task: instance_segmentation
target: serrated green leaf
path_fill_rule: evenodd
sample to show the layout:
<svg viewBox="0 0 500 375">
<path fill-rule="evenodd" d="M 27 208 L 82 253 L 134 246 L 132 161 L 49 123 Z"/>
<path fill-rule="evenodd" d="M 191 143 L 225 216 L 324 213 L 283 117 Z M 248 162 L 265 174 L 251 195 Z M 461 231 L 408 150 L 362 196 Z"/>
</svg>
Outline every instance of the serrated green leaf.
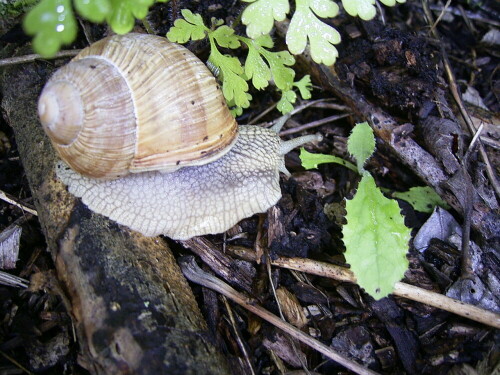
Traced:
<svg viewBox="0 0 500 375">
<path fill-rule="evenodd" d="M 262 35 L 269 34 L 274 24 L 274 20 L 283 21 L 289 11 L 289 4 L 288 0 L 243 0 L 243 1 L 252 3 L 244 11 L 242 15 L 242 20 L 243 24 L 247 25 L 247 34 L 250 38 L 254 39 Z"/>
<path fill-rule="evenodd" d="M 25 18 L 23 24 L 24 29 L 28 35 L 35 35 L 33 42 L 33 49 L 38 53 L 45 57 L 50 57 L 54 56 L 63 44 L 69 44 L 75 39 L 77 31 L 77 26 L 69 0 L 42 0 L 39 4 L 32 8 Z"/>
<path fill-rule="evenodd" d="M 355 165 L 341 158 L 332 155 L 318 154 L 314 154 L 309 152 L 301 147 L 299 157 L 300 157 L 302 166 L 306 169 L 316 169 L 319 164 L 330 163 L 334 163 L 339 164 L 354 171 L 354 172 L 359 173 Z"/>
<path fill-rule="evenodd" d="M 296 95 L 294 91 L 290 89 L 290 91 L 283 92 L 282 95 L 281 99 L 278 101 L 277 105 L 277 109 L 283 114 L 290 113 L 293 109 L 293 105 L 291 104 L 295 103 L 296 99 Z"/>
<path fill-rule="evenodd" d="M 305 75 L 302 79 L 296 82 L 294 82 L 294 86 L 298 88 L 301 95 L 302 99 L 307 100 L 311 98 L 312 84 L 309 75 Z"/>
<path fill-rule="evenodd" d="M 208 61 L 220 70 L 219 76 L 222 80 L 222 90 L 227 102 L 234 101 L 235 105 L 246 109 L 250 104 L 247 96 L 248 84 L 242 76 L 244 72 L 240 62 L 237 58 L 221 54 L 216 47 L 213 38 L 209 36 L 211 44 L 211 53 Z"/>
<path fill-rule="evenodd" d="M 233 116 L 235 117 L 240 116 L 243 112 L 243 108 L 239 106 L 235 105 L 234 99 L 230 101 L 227 102 L 227 103 Z M 252 100 L 252 96 L 248 93 L 246 93 L 248 102 L 249 102 Z"/>
<path fill-rule="evenodd" d="M 342 4 L 346 12 L 353 17 L 358 16 L 364 20 L 370 20 L 374 18 L 376 14 L 375 0 L 342 0 Z"/>
<path fill-rule="evenodd" d="M 238 48 L 241 44 L 238 38 L 234 33 L 234 29 L 231 28 L 226 25 L 222 25 L 212 32 L 212 37 L 217 41 L 218 45 L 222 47 L 234 49 Z"/>
<path fill-rule="evenodd" d="M 316 14 L 322 17 L 334 17 L 338 12 L 338 7 L 332 0 L 296 0 L 296 10 L 290 23 L 286 37 L 286 42 L 291 53 L 296 54 L 302 53 L 306 47 L 308 39 L 310 44 L 311 57 L 317 63 L 322 63 L 326 65 L 332 65 L 338 56 L 338 52 L 334 45 L 339 43 L 341 39 L 339 33 L 332 27 L 324 23 L 317 18 Z"/>
<path fill-rule="evenodd" d="M 373 19 L 376 14 L 375 0 L 342 0 L 342 4 L 347 13 L 353 17 L 358 16 L 362 19 L 367 21 Z M 381 2 L 387 6 L 393 6 L 397 3 L 395 2 L 402 3 L 406 2 L 406 0 L 381 0 Z"/>
<path fill-rule="evenodd" d="M 308 0 L 309 7 L 319 16 L 325 18 L 331 17 L 335 17 L 338 13 L 338 8 L 337 4 L 330 0 Z"/>
<path fill-rule="evenodd" d="M 190 40 L 200 40 L 206 38 L 206 33 L 210 30 L 204 25 L 203 20 L 199 14 L 193 14 L 190 10 L 184 9 L 181 12 L 185 19 L 178 19 L 174 22 L 174 26 L 170 28 L 166 36 L 171 42 L 175 42 L 183 44 Z"/>
<path fill-rule="evenodd" d="M 264 61 L 259 53 L 256 48 L 249 46 L 249 50 L 245 64 L 245 73 L 247 77 L 252 79 L 252 83 L 255 88 L 259 90 L 264 88 L 268 86 L 268 83 L 271 78 L 271 71 L 267 64 Z"/>
<path fill-rule="evenodd" d="M 373 178 L 369 173 L 365 172 L 359 184 L 358 189 L 353 199 L 346 202 L 347 224 L 343 226 L 343 240 L 346 247 L 345 257 L 357 279 L 358 284 L 369 294 L 377 300 L 383 298 L 393 291 L 394 284 L 403 278 L 404 274 L 408 267 L 408 261 L 406 257 L 410 235 L 410 229 L 406 227 L 398 205 L 395 200 L 387 199 L 376 186 Z"/>
<path fill-rule="evenodd" d="M 242 37 L 239 38 L 248 46 L 249 51 L 245 65 L 245 73 L 248 78 L 252 77 L 252 82 L 257 89 L 263 88 L 268 85 L 268 81 L 272 79 L 277 87 L 283 91 L 289 91 L 292 87 L 295 73 L 294 70 L 284 65 L 293 65 L 296 61 L 287 51 L 273 52 L 266 49 L 265 46 L 272 46 L 272 41 L 270 37 L 265 36 L 254 40 Z"/>
<path fill-rule="evenodd" d="M 253 43 L 261 47 L 268 48 L 268 49 L 273 47 L 274 45 L 274 43 L 270 35 L 263 35 L 257 38 L 253 39 L 252 38 Z"/>
<path fill-rule="evenodd" d="M 33 49 L 45 57 L 51 57 L 60 49 L 61 45 L 70 43 L 76 38 L 77 26 L 73 13 L 70 0 L 43 0 L 27 14 L 23 23 L 26 33 L 35 36 L 33 40 Z M 155 0 L 74 0 L 75 8 L 81 16 L 93 22 L 101 22 L 105 19 L 115 33 L 122 34 L 127 33 L 133 28 L 136 18 L 141 19 L 145 17 L 149 8 Z M 156 0 L 162 2 L 167 0 Z"/>
<path fill-rule="evenodd" d="M 189 9 L 183 9 L 182 8 L 181 13 L 185 20 L 191 24 L 194 25 L 205 27 L 205 25 L 202 18 L 200 14 L 196 13 L 192 13 Z"/>
<path fill-rule="evenodd" d="M 292 65 L 295 63 L 295 59 L 293 57 L 289 52 L 285 51 L 276 52 L 266 51 L 261 52 L 269 64 L 274 82 L 277 88 L 283 91 L 287 91 L 291 89 L 293 85 L 293 81 L 295 76 L 295 71 L 285 65 Z"/>
<path fill-rule="evenodd" d="M 358 170 L 359 170 L 361 174 L 364 170 L 363 166 L 367 160 L 373 153 L 375 149 L 375 139 L 373 131 L 370 127 L 367 122 L 362 122 L 364 123 L 357 124 L 353 129 L 348 139 L 347 147 L 350 154 L 354 156 L 356 160 Z"/>
<path fill-rule="evenodd" d="M 90 21 L 95 23 L 99 23 L 103 22 L 111 11 L 111 5 L 109 0 L 74 0 L 74 5 L 77 12 L 83 17 Z"/>
<path fill-rule="evenodd" d="M 235 106 L 237 107 L 230 108 L 230 111 L 233 116 L 233 117 L 237 117 L 242 115 L 243 111 L 243 108 L 241 107 Z"/>
<path fill-rule="evenodd" d="M 411 187 L 407 192 L 393 192 L 392 195 L 395 198 L 401 199 L 406 201 L 411 204 L 414 209 L 418 211 L 428 213 L 432 213 L 436 205 L 445 208 L 449 208 L 446 202 L 444 202 L 438 194 L 431 187 L 425 186 Z"/>
<path fill-rule="evenodd" d="M 150 6 L 154 3 L 154 0 L 110 0 L 112 9 L 106 18 L 113 31 L 118 34 L 124 34 L 130 32 L 133 28 L 135 24 L 135 19 L 142 19 L 146 16 Z"/>
</svg>

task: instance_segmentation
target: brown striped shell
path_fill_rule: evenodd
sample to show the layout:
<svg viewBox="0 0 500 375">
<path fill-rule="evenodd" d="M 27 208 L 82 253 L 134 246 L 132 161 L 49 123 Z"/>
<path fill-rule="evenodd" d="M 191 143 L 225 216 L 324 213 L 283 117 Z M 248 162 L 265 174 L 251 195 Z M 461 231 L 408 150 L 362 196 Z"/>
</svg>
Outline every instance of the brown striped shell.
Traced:
<svg viewBox="0 0 500 375">
<path fill-rule="evenodd" d="M 38 106 L 39 117 L 45 130 L 59 154 L 74 170 L 88 177 L 110 179 L 133 173 L 156 170 L 163 171 L 173 171 L 185 166 L 203 165 L 216 160 L 229 151 L 237 136 L 237 125 L 226 105 L 221 91 L 212 74 L 200 60 L 184 47 L 168 42 L 165 38 L 143 34 L 128 34 L 109 37 L 95 43 L 81 51 L 73 60 L 55 73 L 43 89 Z"/>
</svg>

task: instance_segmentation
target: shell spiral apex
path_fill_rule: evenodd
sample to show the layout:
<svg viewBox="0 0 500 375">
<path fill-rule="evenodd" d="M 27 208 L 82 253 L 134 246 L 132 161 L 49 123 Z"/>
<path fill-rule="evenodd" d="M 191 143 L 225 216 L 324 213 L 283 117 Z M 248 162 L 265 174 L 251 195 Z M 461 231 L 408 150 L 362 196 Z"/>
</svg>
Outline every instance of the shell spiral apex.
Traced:
<svg viewBox="0 0 500 375">
<path fill-rule="evenodd" d="M 56 142 L 63 145 L 68 145 L 76 139 L 83 125 L 83 116 L 81 100 L 78 91 L 74 86 L 67 82 L 57 82 L 57 83 L 47 86 L 40 97 L 38 104 L 38 113 L 42 124 L 47 134 Z"/>
</svg>

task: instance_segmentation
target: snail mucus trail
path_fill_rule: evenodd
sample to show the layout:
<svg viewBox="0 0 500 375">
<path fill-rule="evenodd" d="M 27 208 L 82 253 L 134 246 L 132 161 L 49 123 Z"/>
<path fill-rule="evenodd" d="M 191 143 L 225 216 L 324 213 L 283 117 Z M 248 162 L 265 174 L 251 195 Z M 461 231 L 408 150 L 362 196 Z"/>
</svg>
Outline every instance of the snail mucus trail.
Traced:
<svg viewBox="0 0 500 375">
<path fill-rule="evenodd" d="M 277 133 L 283 124 L 268 129 L 257 126 L 237 125 L 230 113 L 215 79 L 205 65 L 184 47 L 169 42 L 164 38 L 142 34 L 128 34 L 106 38 L 88 47 L 51 77 L 41 94 L 38 107 L 41 122 L 52 143 L 63 161 L 56 164 L 57 175 L 68 187 L 69 192 L 78 197 L 92 210 L 147 236 L 165 235 L 174 239 L 187 239 L 195 236 L 224 232 L 242 219 L 267 210 L 280 199 L 279 172 L 289 175 L 284 162 L 284 155 L 294 148 L 322 137 L 309 135 L 282 142 Z M 138 78 L 139 73 L 146 74 L 144 78 Z M 152 77 L 146 73 L 162 75 Z"/>
</svg>

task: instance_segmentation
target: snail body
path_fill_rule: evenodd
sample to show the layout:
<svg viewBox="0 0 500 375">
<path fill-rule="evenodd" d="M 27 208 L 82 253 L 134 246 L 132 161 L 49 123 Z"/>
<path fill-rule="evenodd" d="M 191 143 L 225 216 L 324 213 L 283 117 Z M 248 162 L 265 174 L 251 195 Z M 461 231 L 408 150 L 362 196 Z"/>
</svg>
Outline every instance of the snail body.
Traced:
<svg viewBox="0 0 500 375">
<path fill-rule="evenodd" d="M 69 192 L 80 198 L 92 210 L 148 236 L 163 234 L 175 239 L 185 239 L 199 235 L 224 232 L 242 219 L 267 210 L 280 199 L 279 172 L 288 173 L 284 164 L 284 155 L 293 148 L 310 141 L 317 140 L 318 136 L 306 136 L 283 142 L 277 134 L 278 128 L 267 129 L 256 126 L 238 126 L 228 110 L 216 81 L 207 68 L 185 48 L 170 43 L 163 38 L 139 34 L 129 34 L 104 39 L 84 50 L 51 78 L 42 92 L 39 103 L 39 114 L 43 126 L 63 161 L 57 164 L 57 176 L 67 185 Z M 141 79 L 134 77 L 144 71 L 153 74 L 173 68 L 174 73 L 164 75 L 161 80 L 148 75 Z M 101 68 L 96 65 L 102 60 L 113 67 L 105 74 L 95 74 L 94 83 L 89 77 Z M 128 74 L 138 83 L 138 92 L 126 92 L 136 84 L 128 81 Z M 111 85 L 110 93 L 102 96 L 103 86 Z M 148 95 L 158 95 L 160 99 L 148 99 Z M 153 108 L 135 108 L 139 104 Z M 120 77 L 107 77 L 117 73 Z M 170 107 L 164 112 L 162 105 Z M 140 51 L 131 52 L 136 46 Z M 83 75 L 83 84 L 78 81 Z"/>
</svg>

